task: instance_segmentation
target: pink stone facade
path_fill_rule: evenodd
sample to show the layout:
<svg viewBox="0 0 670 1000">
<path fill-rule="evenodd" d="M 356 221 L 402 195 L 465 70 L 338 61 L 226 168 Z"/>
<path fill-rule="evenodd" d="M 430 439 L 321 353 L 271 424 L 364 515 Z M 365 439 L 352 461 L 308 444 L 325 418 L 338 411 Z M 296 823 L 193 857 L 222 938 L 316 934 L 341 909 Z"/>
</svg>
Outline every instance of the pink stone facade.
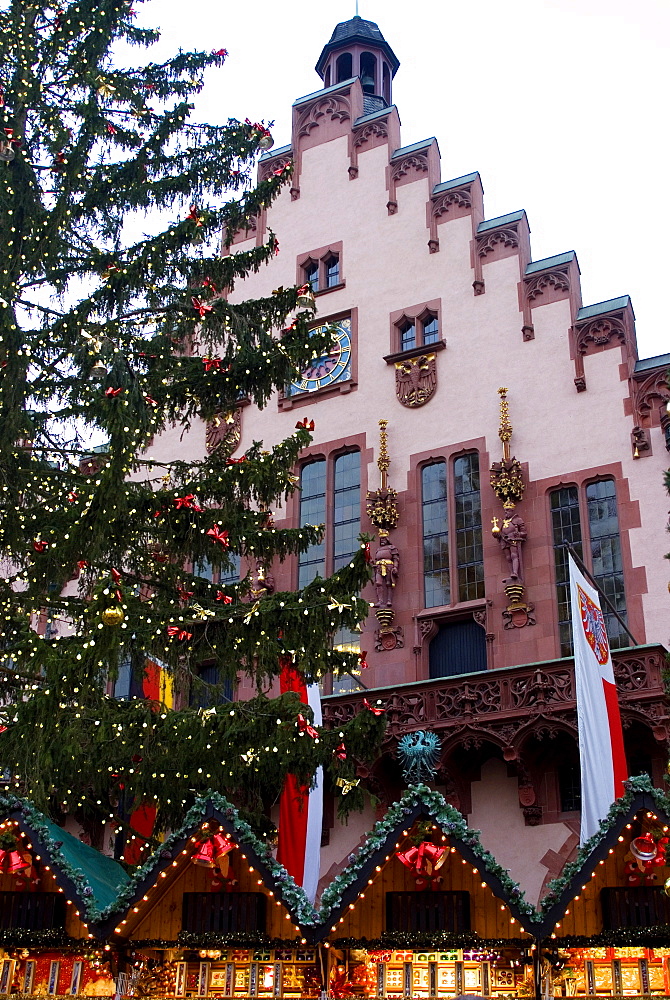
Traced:
<svg viewBox="0 0 670 1000">
<path fill-rule="evenodd" d="M 233 252 L 263 241 L 269 228 L 279 237 L 280 253 L 266 268 L 235 288 L 231 301 L 270 294 L 273 288 L 303 280 L 305 263 L 335 252 L 340 257 L 340 281 L 317 292 L 318 323 L 352 317 L 352 378 L 324 389 L 272 400 L 263 411 L 243 408 L 238 455 L 256 439 L 270 447 L 292 433 L 297 417 L 315 420 L 314 440 L 303 459 L 361 451 L 361 530 L 376 533 L 365 512 L 365 491 L 378 489 L 379 418 L 388 419 L 389 483 L 398 492 L 400 517 L 391 539 L 400 551 L 401 569 L 393 607 L 404 640 L 393 649 L 375 649 L 376 618 L 370 614 L 359 640 L 370 664 L 363 681 L 385 698 L 401 684 L 419 692 L 430 680 L 430 644 L 441 624 L 475 620 L 485 635 L 486 669 L 494 672 L 561 658 L 550 493 L 562 487 L 577 487 L 582 525 L 589 522 L 585 497 L 588 484 L 610 479 L 615 485 L 629 627 L 640 644 L 668 644 L 667 496 L 663 486 L 666 451 L 667 358 L 641 362 L 637 358 L 633 309 L 627 296 L 594 305 L 583 303 L 576 255 L 558 246 L 556 257 L 533 262 L 528 219 L 522 210 L 487 221 L 479 173 L 451 180 L 434 137 L 403 149 L 398 114 L 393 105 L 365 114 L 362 82 L 357 76 L 295 101 L 291 145 L 266 154 L 258 165 L 261 176 L 290 158 L 295 166 L 292 179 L 252 232 L 238 234 Z M 537 899 L 542 886 L 575 847 L 576 812 L 561 812 L 551 748 L 575 733 L 567 723 L 546 729 L 544 751 L 540 754 L 541 726 L 528 708 L 529 739 L 507 752 L 466 720 L 437 778 L 437 787 L 459 801 L 471 824 L 482 829 L 483 842 Z M 421 471 L 428 462 L 444 461 L 450 470 L 459 455 L 479 455 L 484 585 L 480 598 L 425 608 Z M 508 565 L 490 525 L 502 507 L 488 481 L 491 463 L 501 461 L 499 387 L 506 387 L 513 433 L 510 450 L 522 464 L 526 493 L 517 508 L 526 523 L 524 598 L 534 608 L 526 625 L 506 627 Z M 438 340 L 409 354 L 434 353 L 434 390 L 424 405 L 405 407 L 396 396 L 399 324 L 429 313 L 438 317 Z M 658 696 L 656 736 L 632 713 L 627 735 L 631 755 L 639 742 L 659 779 L 666 747 L 659 737 L 666 716 Z M 363 828 L 357 822 L 328 830 L 321 871 L 332 875 L 358 841 Z M 389 743 L 387 761 L 370 784 L 383 799 L 398 792 L 398 767 Z M 182 441 L 178 432 L 153 443 L 152 456 L 190 450 L 201 428 Z M 271 567 L 279 589 L 297 585 L 296 560 Z M 299 495 L 274 514 L 277 526 L 299 524 Z M 534 789 L 524 812 L 513 791 L 525 783 Z M 351 48 L 354 62 L 371 44 Z M 448 496 L 453 533 L 454 495 Z M 363 596 L 374 601 L 372 585 Z"/>
</svg>

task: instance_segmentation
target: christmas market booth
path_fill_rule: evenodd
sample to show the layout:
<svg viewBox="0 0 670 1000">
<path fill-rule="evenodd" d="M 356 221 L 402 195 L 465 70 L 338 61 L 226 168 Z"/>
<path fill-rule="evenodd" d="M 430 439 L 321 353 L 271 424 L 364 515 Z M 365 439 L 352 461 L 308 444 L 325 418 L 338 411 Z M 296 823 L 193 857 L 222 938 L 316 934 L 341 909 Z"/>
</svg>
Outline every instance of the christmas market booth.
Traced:
<svg viewBox="0 0 670 1000">
<path fill-rule="evenodd" d="M 613 806 L 597 833 L 581 848 L 578 855 L 550 885 L 542 903 L 542 958 L 546 989 L 558 996 L 625 996 L 670 994 L 670 869 L 668 848 L 670 832 L 670 802 L 644 775 L 626 781 L 627 792 Z"/>
<path fill-rule="evenodd" d="M 322 943 L 327 953 L 328 991 L 336 998 L 356 996 L 415 997 L 452 997 L 464 994 L 504 997 L 534 992 L 533 963 L 538 915 L 509 876 L 482 847 L 477 833 L 468 828 L 462 815 L 429 787 L 417 784 L 408 791 L 376 825 L 347 867 L 324 890 L 321 901 Z"/>
<path fill-rule="evenodd" d="M 118 894 L 130 880 L 121 866 L 51 822 L 24 799 L 0 797 L 0 996 L 15 994 L 48 996 L 109 995 L 114 992 L 112 948 L 100 940 L 97 930 L 104 911 L 116 901 Z"/>
<path fill-rule="evenodd" d="M 198 799 L 187 815 L 183 826 L 173 833 L 134 875 L 131 884 L 123 891 L 105 930 L 125 958 L 123 975 L 128 977 L 124 990 L 133 995 L 249 997 L 318 997 L 322 987 L 321 950 L 312 942 L 317 914 L 304 892 L 272 855 L 270 846 L 259 840 L 226 799 L 213 792 L 209 797 Z"/>
</svg>

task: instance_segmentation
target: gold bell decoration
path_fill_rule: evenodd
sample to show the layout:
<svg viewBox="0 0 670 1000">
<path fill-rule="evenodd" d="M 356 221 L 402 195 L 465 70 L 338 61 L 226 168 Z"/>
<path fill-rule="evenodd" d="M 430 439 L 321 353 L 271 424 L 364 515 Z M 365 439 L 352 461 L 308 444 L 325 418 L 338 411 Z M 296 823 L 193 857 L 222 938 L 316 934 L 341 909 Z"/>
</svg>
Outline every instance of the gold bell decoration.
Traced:
<svg viewBox="0 0 670 1000">
<path fill-rule="evenodd" d="M 114 627 L 119 625 L 125 620 L 125 615 L 121 607 L 117 606 L 111 606 L 104 609 L 102 613 L 102 620 L 106 625 Z"/>
</svg>

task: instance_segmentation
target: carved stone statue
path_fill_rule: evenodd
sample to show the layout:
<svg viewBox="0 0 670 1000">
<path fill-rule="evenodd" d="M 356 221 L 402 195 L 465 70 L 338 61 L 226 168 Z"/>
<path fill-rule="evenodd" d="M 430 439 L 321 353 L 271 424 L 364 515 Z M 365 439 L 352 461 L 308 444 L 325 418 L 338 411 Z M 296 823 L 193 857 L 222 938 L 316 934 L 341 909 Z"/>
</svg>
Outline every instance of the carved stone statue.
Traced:
<svg viewBox="0 0 670 1000">
<path fill-rule="evenodd" d="M 379 544 L 373 560 L 375 569 L 374 582 L 376 593 L 376 602 L 378 607 L 392 607 L 393 599 L 393 590 L 397 582 L 399 570 L 399 551 L 396 546 L 392 544 L 387 531 L 380 529 L 379 534 Z"/>
<path fill-rule="evenodd" d="M 266 569 L 263 563 L 257 559 L 254 571 L 251 573 L 251 584 L 249 594 L 253 600 L 257 600 L 265 596 L 274 592 L 275 586 L 274 577 Z"/>
<path fill-rule="evenodd" d="M 523 584 L 524 580 L 523 569 L 523 544 L 527 538 L 526 524 L 518 513 L 504 519 L 498 535 L 499 542 L 507 558 L 510 568 L 510 578 L 503 582 L 518 582 Z"/>
</svg>

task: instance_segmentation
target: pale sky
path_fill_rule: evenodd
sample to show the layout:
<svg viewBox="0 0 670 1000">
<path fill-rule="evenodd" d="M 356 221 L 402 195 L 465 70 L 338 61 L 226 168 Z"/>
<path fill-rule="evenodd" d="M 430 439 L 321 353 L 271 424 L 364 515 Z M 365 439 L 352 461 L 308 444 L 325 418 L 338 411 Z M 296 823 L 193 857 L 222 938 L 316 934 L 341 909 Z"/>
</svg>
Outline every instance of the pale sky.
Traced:
<svg viewBox="0 0 670 1000">
<path fill-rule="evenodd" d="M 430 0 L 359 0 L 359 15 L 376 22 L 400 61 L 392 92 L 402 123 L 403 146 L 435 135 L 441 151 L 443 181 L 478 169 L 483 181 L 487 219 L 524 208 L 529 219 L 534 260 L 574 249 L 580 263 L 584 305 L 629 293 L 636 316 L 640 358 L 669 352 L 667 247 L 670 234 L 670 197 L 668 181 L 668 46 L 670 7 L 666 0 L 488 0 L 460 4 Z M 153 0 L 136 6 L 138 23 L 162 28 L 163 40 L 151 57 L 161 59 L 177 48 L 226 48 L 230 54 L 223 69 L 209 71 L 196 115 L 214 124 L 232 117 L 272 121 L 276 146 L 289 143 L 292 101 L 322 86 L 313 68 L 336 23 L 355 15 L 355 0 L 290 4 L 260 0 L 232 3 L 203 0 Z"/>
</svg>

